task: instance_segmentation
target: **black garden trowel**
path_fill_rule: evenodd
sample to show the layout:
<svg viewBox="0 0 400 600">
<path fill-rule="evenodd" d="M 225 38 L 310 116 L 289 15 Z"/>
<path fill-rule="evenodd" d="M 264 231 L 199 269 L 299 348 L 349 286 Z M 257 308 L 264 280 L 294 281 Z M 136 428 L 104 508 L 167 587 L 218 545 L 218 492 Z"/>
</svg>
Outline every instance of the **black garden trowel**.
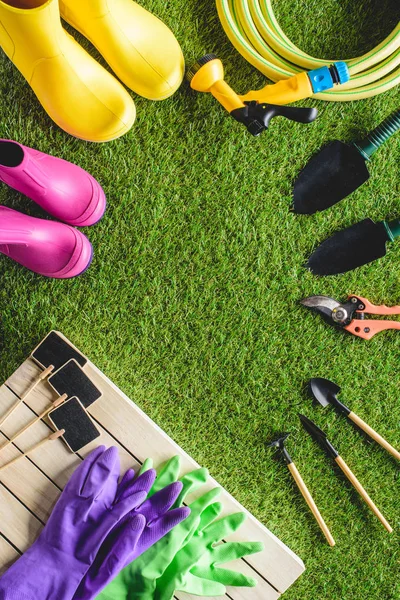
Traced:
<svg viewBox="0 0 400 600">
<path fill-rule="evenodd" d="M 400 130 L 400 109 L 398 109 L 363 139 L 349 144 L 336 140 L 331 142 L 314 155 L 299 175 L 294 186 L 293 210 L 297 213 L 304 214 L 310 214 L 327 209 L 349 195 L 369 179 L 370 175 L 366 163 L 377 150 L 395 133 Z"/>
<path fill-rule="evenodd" d="M 400 219 L 389 221 L 383 221 L 376 223 L 368 218 L 334 234 L 317 247 L 310 257 L 306 265 L 315 275 L 331 275 L 343 273 L 374 261 L 386 255 L 386 243 L 394 240 L 400 236 Z"/>
<path fill-rule="evenodd" d="M 354 423 L 361 430 L 374 440 L 388 452 L 398 460 L 400 460 L 400 452 L 396 450 L 393 446 L 342 402 L 337 397 L 342 389 L 334 382 L 324 378 L 310 378 L 308 389 L 310 396 L 322 406 L 325 407 L 331 404 L 340 413 L 344 415 Z"/>
<path fill-rule="evenodd" d="M 328 455 L 333 458 L 344 474 L 382 524 L 389 533 L 393 531 L 391 526 L 379 510 L 355 475 L 328 438 L 326 433 L 316 425 L 313 421 L 301 414 L 298 414 L 304 428 L 318 445 L 325 450 Z"/>
</svg>

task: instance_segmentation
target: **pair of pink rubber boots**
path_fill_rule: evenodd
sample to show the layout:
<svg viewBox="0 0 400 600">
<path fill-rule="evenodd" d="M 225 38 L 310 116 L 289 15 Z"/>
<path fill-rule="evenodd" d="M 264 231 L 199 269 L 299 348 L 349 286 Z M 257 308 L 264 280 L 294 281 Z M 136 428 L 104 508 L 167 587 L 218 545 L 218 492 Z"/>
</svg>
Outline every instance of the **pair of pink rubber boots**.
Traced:
<svg viewBox="0 0 400 600">
<path fill-rule="evenodd" d="M 104 192 L 99 183 L 88 173 L 81 168 L 64 160 L 48 155 L 9 140 L 0 140 L 0 180 L 33 200 L 51 215 L 59 219 L 62 223 L 31 217 L 0 205 L 0 252 L 34 272 L 49 277 L 63 279 L 75 277 L 84 272 L 90 265 L 93 255 L 92 245 L 86 236 L 74 228 L 92 225 L 99 221 L 105 212 L 106 200 Z"/>
</svg>

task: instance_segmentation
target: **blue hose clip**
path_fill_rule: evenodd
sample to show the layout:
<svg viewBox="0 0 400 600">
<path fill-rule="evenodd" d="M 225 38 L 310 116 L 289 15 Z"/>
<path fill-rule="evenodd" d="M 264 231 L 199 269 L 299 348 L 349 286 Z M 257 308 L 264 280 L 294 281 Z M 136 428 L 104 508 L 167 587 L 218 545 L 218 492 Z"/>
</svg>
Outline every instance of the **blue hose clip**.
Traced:
<svg viewBox="0 0 400 600">
<path fill-rule="evenodd" d="M 350 80 L 350 76 L 347 64 L 343 60 L 332 64 L 330 67 L 326 66 L 312 70 L 307 73 L 314 93 L 322 92 L 331 89 L 336 85 L 343 84 Z"/>
</svg>

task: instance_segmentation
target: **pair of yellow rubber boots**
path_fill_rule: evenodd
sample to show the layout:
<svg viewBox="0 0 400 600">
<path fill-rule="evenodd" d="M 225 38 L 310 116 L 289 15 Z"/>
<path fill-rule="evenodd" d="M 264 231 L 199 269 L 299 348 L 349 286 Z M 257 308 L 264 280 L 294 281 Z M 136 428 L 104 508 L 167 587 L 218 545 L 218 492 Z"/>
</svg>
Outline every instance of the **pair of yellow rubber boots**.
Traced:
<svg viewBox="0 0 400 600">
<path fill-rule="evenodd" d="M 184 73 L 184 60 L 179 44 L 170 30 L 159 19 L 131 0 L 59 0 L 0 0 L 0 46 L 29 83 L 47 113 L 62 129 L 79 138 L 95 142 L 103 142 L 117 138 L 127 132 L 133 125 L 136 115 L 135 103 L 122 84 L 88 54 L 62 27 L 60 16 L 87 38 L 98 50 L 122 82 L 136 93 L 149 99 L 160 100 L 172 95 L 181 83 Z"/>
</svg>

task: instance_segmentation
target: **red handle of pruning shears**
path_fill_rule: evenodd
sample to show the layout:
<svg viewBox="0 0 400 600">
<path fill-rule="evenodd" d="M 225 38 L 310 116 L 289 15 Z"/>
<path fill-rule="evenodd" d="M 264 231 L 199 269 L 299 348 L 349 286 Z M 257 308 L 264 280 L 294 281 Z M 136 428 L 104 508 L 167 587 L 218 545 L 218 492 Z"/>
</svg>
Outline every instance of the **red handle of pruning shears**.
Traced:
<svg viewBox="0 0 400 600">
<path fill-rule="evenodd" d="M 390 321 L 368 320 L 353 320 L 349 325 L 344 327 L 344 329 L 357 336 L 364 339 L 368 340 L 372 338 L 375 334 L 380 332 L 384 330 L 393 329 L 400 330 L 400 322 L 396 321 Z"/>
<path fill-rule="evenodd" d="M 356 297 L 363 303 L 365 308 L 357 311 L 358 312 L 381 315 L 389 315 L 400 314 L 400 306 L 389 307 L 385 305 L 374 305 L 368 300 L 362 297 L 358 296 Z"/>
<path fill-rule="evenodd" d="M 384 330 L 393 329 L 400 330 L 400 321 L 390 321 L 366 319 L 354 319 L 350 324 L 344 327 L 344 329 L 361 338 L 369 340 L 376 334 Z M 363 310 L 358 308 L 357 312 L 366 314 L 387 315 L 391 315 L 400 314 L 400 306 L 389 307 L 385 305 L 375 305 L 365 298 L 358 296 L 357 297 L 364 306 Z"/>
</svg>

